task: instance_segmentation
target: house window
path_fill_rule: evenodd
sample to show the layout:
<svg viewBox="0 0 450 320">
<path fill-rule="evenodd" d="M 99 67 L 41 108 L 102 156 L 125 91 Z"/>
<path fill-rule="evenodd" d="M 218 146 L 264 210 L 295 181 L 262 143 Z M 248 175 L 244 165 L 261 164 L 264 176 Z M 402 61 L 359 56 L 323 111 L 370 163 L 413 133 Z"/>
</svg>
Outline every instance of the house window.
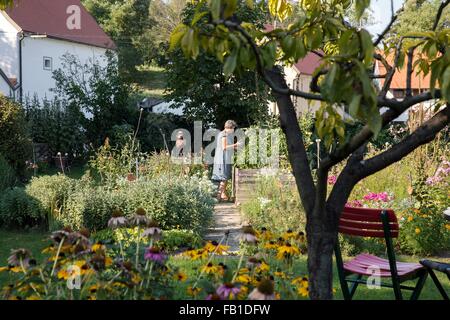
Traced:
<svg viewBox="0 0 450 320">
<path fill-rule="evenodd" d="M 43 69 L 45 70 L 52 71 L 52 58 L 50 57 L 44 57 L 43 60 Z"/>
</svg>

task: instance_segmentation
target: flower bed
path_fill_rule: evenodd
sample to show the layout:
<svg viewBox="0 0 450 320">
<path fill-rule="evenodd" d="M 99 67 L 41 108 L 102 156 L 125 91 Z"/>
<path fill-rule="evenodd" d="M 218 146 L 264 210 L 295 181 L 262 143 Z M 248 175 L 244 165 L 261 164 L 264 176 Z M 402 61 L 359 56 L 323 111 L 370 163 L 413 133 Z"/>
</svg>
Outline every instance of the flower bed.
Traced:
<svg viewBox="0 0 450 320">
<path fill-rule="evenodd" d="M 241 236 L 246 249 L 239 258 L 227 257 L 229 248 L 225 242 L 225 236 L 219 243 L 208 242 L 200 247 L 187 250 L 175 256 L 169 255 L 163 244 L 162 238 L 163 233 L 156 221 L 148 219 L 144 209 L 138 209 L 134 215 L 126 219 L 117 211 L 109 221 L 109 225 L 116 233 L 134 227 L 138 235 L 136 241 L 125 246 L 121 239 L 108 245 L 103 242 L 92 241 L 87 230 L 76 232 L 67 229 L 54 232 L 51 237 L 51 244 L 43 251 L 46 256 L 41 263 L 36 262 L 27 249 L 13 250 L 8 260 L 8 266 L 0 268 L 0 272 L 9 272 L 11 284 L 3 289 L 1 295 L 2 299 L 82 299 L 184 299 L 231 300 L 299 299 L 308 298 L 308 278 L 295 273 L 293 267 L 296 262 L 305 252 L 305 234 L 290 231 L 276 235 L 265 229 L 256 232 L 252 227 L 245 227 Z M 176 260 L 189 261 L 182 267 L 177 266 Z M 245 252 L 254 252 L 251 257 L 244 255 Z"/>
</svg>

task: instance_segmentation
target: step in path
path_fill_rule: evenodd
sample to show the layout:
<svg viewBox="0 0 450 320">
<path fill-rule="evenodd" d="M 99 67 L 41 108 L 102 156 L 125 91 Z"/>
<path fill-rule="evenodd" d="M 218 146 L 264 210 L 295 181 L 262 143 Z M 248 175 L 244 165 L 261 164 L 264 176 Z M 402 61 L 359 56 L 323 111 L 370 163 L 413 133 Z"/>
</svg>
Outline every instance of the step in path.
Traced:
<svg viewBox="0 0 450 320">
<path fill-rule="evenodd" d="M 230 246 L 230 251 L 234 252 L 239 250 L 239 240 L 241 233 L 242 226 L 242 221 L 241 216 L 239 210 L 234 203 L 220 203 L 216 205 L 213 219 L 214 221 L 213 225 L 208 231 L 204 240 L 215 241 L 219 242 L 227 232 L 229 232 L 228 241 L 227 245 Z"/>
</svg>

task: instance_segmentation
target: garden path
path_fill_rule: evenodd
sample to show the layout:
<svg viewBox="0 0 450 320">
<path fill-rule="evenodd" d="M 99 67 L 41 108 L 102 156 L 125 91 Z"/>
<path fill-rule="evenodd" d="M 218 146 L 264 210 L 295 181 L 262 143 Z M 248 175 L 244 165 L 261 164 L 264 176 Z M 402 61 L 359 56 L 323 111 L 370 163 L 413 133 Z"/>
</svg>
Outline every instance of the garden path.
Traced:
<svg viewBox="0 0 450 320">
<path fill-rule="evenodd" d="M 208 231 L 205 237 L 205 240 L 215 241 L 219 242 L 228 230 L 230 232 L 227 245 L 231 246 L 230 247 L 230 251 L 234 252 L 239 250 L 239 240 L 240 232 L 242 227 L 242 223 L 241 216 L 239 210 L 234 203 L 220 203 L 216 205 L 213 220 L 214 218 L 214 224 Z"/>
</svg>

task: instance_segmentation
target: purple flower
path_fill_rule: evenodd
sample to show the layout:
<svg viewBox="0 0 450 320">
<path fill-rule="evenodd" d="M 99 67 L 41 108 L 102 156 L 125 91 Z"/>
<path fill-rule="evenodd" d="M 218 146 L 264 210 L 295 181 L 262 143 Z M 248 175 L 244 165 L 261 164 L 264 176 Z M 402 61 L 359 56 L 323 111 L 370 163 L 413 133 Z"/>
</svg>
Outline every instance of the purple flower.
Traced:
<svg viewBox="0 0 450 320">
<path fill-rule="evenodd" d="M 437 184 L 441 182 L 442 180 L 442 178 L 438 176 L 435 176 L 431 177 L 426 180 L 426 184 L 432 186 Z"/>
<path fill-rule="evenodd" d="M 222 285 L 216 290 L 217 295 L 223 299 L 231 299 L 235 297 L 240 291 L 240 289 L 233 284 L 231 283 L 226 283 Z"/>
<path fill-rule="evenodd" d="M 149 260 L 155 262 L 163 264 L 166 261 L 167 257 L 165 254 L 163 254 L 161 250 L 157 247 L 149 247 L 151 248 L 147 248 L 144 256 L 145 260 Z"/>
</svg>

